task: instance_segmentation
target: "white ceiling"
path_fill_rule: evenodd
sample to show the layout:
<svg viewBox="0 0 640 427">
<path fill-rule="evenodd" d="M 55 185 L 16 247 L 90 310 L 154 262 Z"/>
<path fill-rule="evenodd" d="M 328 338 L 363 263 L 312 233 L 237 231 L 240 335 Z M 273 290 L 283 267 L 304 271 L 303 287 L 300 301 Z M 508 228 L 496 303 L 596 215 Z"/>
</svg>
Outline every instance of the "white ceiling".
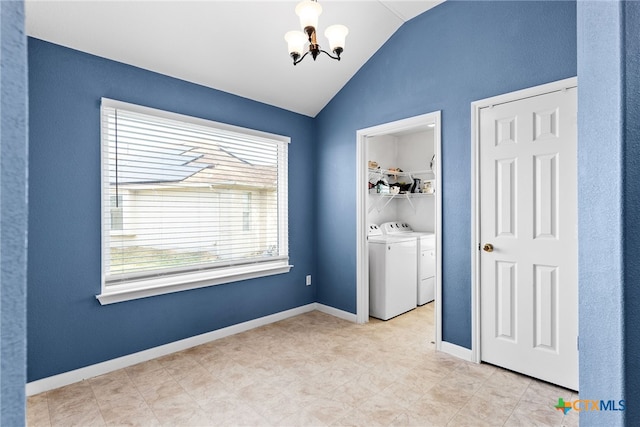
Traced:
<svg viewBox="0 0 640 427">
<path fill-rule="evenodd" d="M 332 24 L 344 24 L 350 29 L 340 63 L 321 54 L 315 62 L 309 57 L 294 67 L 288 54 L 284 35 L 286 31 L 299 29 L 298 19 L 294 12 L 297 0 L 263 1 L 149 1 L 84 0 L 80 1 L 26 0 L 26 31 L 30 36 L 209 87 L 314 117 L 402 24 L 445 0 L 368 0 L 350 1 L 320 0 L 323 11 L 319 21 L 318 44 L 328 48 L 323 29 Z"/>
</svg>

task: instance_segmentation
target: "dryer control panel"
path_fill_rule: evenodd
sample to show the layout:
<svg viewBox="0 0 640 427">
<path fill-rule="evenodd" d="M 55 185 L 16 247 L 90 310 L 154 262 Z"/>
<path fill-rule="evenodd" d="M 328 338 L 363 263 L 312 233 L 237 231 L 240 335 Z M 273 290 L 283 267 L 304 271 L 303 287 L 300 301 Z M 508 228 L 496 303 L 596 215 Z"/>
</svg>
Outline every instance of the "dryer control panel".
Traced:
<svg viewBox="0 0 640 427">
<path fill-rule="evenodd" d="M 383 232 L 379 226 L 375 224 L 370 224 L 368 227 L 367 232 L 367 236 L 379 236 L 383 235 Z"/>
</svg>

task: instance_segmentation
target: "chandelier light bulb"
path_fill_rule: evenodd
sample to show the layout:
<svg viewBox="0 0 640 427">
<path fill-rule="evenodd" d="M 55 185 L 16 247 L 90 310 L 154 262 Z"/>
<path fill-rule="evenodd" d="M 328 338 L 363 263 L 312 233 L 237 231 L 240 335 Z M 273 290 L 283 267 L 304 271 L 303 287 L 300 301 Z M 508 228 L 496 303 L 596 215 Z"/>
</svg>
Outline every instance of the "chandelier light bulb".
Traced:
<svg viewBox="0 0 640 427">
<path fill-rule="evenodd" d="M 288 51 L 290 55 L 296 54 L 298 55 L 302 55 L 304 51 L 304 46 L 307 41 L 307 36 L 300 31 L 290 31 L 285 34 L 285 39 L 288 45 Z"/>
<path fill-rule="evenodd" d="M 335 52 L 336 50 L 340 49 L 340 51 L 344 50 L 346 36 L 347 36 L 349 31 L 347 27 L 343 25 L 336 24 L 328 27 L 325 31 L 325 37 L 328 39 L 331 51 Z"/>
<path fill-rule="evenodd" d="M 303 31 L 307 32 L 309 27 L 313 28 L 314 30 L 318 28 L 318 20 L 319 16 L 322 12 L 322 7 L 315 1 L 309 0 L 305 0 L 296 5 L 295 12 L 298 16 L 300 20 L 301 27 Z"/>
</svg>

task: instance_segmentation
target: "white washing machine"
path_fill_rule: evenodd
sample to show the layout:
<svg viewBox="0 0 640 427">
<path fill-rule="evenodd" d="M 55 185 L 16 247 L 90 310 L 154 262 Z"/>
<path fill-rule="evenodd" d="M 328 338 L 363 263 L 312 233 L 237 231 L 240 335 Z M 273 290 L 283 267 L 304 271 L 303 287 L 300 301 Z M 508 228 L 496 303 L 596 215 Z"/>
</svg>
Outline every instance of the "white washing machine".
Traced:
<svg viewBox="0 0 640 427">
<path fill-rule="evenodd" d="M 386 320 L 411 310 L 417 306 L 416 299 L 417 285 L 416 281 L 417 265 L 417 242 L 415 237 L 409 236 L 384 235 L 377 225 L 370 225 L 368 231 L 369 259 L 369 288 L 370 316 L 380 319 Z"/>
<path fill-rule="evenodd" d="M 417 285 L 417 305 L 423 305 L 435 299 L 435 283 L 436 261 L 436 249 L 435 234 L 430 232 L 415 232 L 409 224 L 402 222 L 388 222 L 383 224 L 379 227 L 385 235 L 394 236 L 413 236 L 417 241 L 417 255 L 418 259 L 417 264 L 418 268 L 416 277 Z"/>
</svg>

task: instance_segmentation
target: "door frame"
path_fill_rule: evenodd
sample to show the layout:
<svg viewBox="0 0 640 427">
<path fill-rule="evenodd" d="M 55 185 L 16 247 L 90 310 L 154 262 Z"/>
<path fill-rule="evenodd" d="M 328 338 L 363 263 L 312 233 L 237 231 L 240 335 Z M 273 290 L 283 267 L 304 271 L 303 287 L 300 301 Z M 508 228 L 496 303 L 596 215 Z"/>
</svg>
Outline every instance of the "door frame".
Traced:
<svg viewBox="0 0 640 427">
<path fill-rule="evenodd" d="M 441 279 L 442 263 L 442 238 L 441 215 L 442 198 L 441 171 L 441 111 L 436 111 L 429 113 L 375 126 L 358 130 L 356 136 L 356 183 L 357 205 L 357 271 L 356 322 L 361 324 L 369 322 L 369 255 L 366 232 L 368 221 L 367 201 L 368 191 L 367 187 L 368 179 L 368 148 L 366 143 L 368 137 L 383 135 L 423 127 L 429 124 L 434 124 L 435 179 L 435 215 L 436 249 L 435 304 L 436 347 L 439 351 L 442 343 L 441 306 L 442 283 Z"/>
<path fill-rule="evenodd" d="M 554 92 L 565 90 L 572 87 L 577 87 L 577 76 L 556 81 L 480 100 L 471 103 L 471 156 L 472 160 L 471 169 L 471 234 L 472 238 L 471 245 L 472 293 L 471 297 L 472 305 L 472 362 L 481 363 L 480 302 L 480 228 L 480 151 L 479 147 L 480 127 L 480 113 L 482 108 L 491 108 L 495 105 L 502 104 Z"/>
</svg>

